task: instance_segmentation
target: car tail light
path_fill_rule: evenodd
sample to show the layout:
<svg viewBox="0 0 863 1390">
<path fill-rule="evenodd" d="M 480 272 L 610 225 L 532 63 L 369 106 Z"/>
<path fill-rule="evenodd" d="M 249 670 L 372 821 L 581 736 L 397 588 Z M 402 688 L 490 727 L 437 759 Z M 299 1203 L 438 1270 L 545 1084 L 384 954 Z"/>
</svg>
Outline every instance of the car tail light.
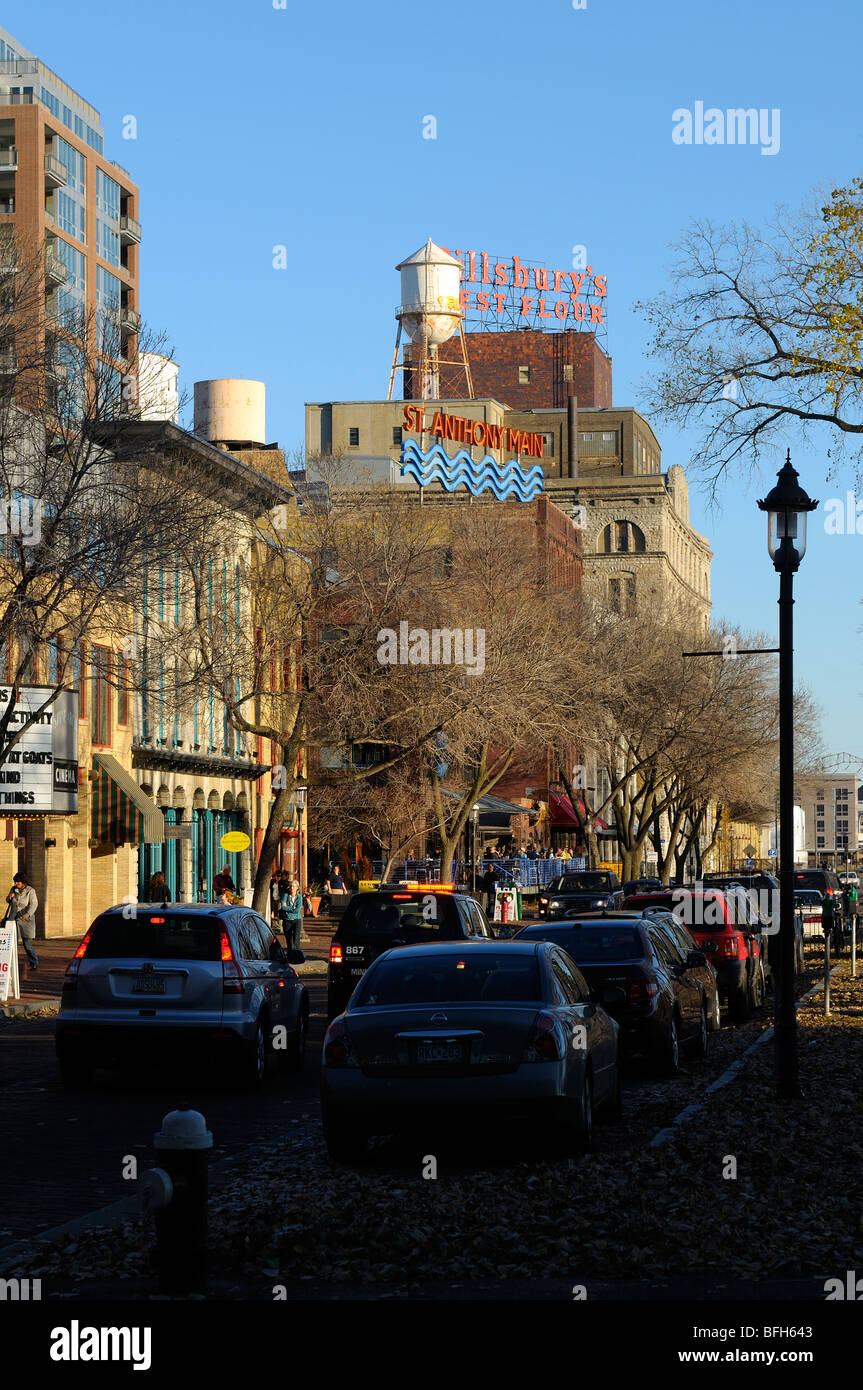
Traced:
<svg viewBox="0 0 863 1390">
<path fill-rule="evenodd" d="M 329 959 L 331 964 L 341 964 L 343 961 L 343 953 L 342 946 L 337 943 L 332 943 L 330 947 Z"/>
<path fill-rule="evenodd" d="M 223 994 L 242 994 L 244 990 L 244 982 L 241 969 L 234 956 L 233 950 L 226 929 L 222 927 L 220 935 L 220 956 L 222 964 L 223 978 Z"/>
<path fill-rule="evenodd" d="M 329 1025 L 324 1041 L 323 1052 L 324 1064 L 329 1067 L 357 1067 L 358 1063 L 352 1045 L 347 1027 L 342 1020 L 338 1019 Z"/>
<path fill-rule="evenodd" d="M 654 981 L 634 981 L 629 983 L 627 993 L 628 1000 L 632 1002 L 651 1000 L 659 993 L 659 985 Z"/>
<path fill-rule="evenodd" d="M 561 1036 L 556 1021 L 552 1015 L 541 1011 L 534 1021 L 522 1058 L 523 1062 L 536 1062 L 559 1061 L 563 1056 Z"/>
<path fill-rule="evenodd" d="M 81 960 L 85 955 L 92 936 L 92 927 L 87 932 L 77 947 L 73 957 L 66 968 L 63 985 L 63 991 L 71 991 L 77 988 L 77 978 Z"/>
</svg>

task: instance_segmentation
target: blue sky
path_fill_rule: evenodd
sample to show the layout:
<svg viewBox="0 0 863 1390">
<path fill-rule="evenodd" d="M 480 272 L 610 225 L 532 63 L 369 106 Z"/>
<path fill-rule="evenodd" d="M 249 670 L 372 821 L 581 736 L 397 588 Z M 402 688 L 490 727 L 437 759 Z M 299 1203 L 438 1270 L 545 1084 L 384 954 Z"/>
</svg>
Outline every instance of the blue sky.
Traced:
<svg viewBox="0 0 863 1390">
<path fill-rule="evenodd" d="M 664 288 L 672 244 L 692 215 L 762 221 L 777 201 L 796 205 L 813 186 L 845 183 L 862 170 L 863 122 L 846 59 L 860 52 L 862 10 L 854 0 L 732 0 L 704 7 L 687 0 L 590 0 L 578 11 L 569 0 L 437 0 L 431 7 L 372 0 L 364 4 L 258 0 L 152 0 L 134 10 L 101 0 L 78 7 L 61 0 L 4 4 L 0 22 L 103 113 L 107 154 L 128 168 L 142 189 L 142 311 L 150 326 L 167 330 L 188 391 L 196 379 L 223 376 L 259 378 L 268 384 L 268 436 L 289 448 L 301 446 L 305 400 L 378 398 L 385 395 L 399 285 L 393 266 L 429 237 L 448 246 L 475 247 L 567 268 L 574 245 L 584 244 L 594 270 L 606 274 L 615 405 L 633 404 L 645 370 L 646 328 L 632 306 Z M 797 588 L 797 671 L 823 705 L 827 748 L 863 753 L 862 535 L 827 536 L 816 514 Z M 774 481 L 729 480 L 715 512 L 691 474 L 692 520 L 712 541 L 714 615 L 775 634 L 777 583 L 766 553 L 764 520 L 754 503 Z M 707 106 L 781 109 L 781 149 L 774 157 L 744 146 L 680 147 L 671 141 L 671 112 L 701 100 Z M 843 495 L 854 479 L 826 480 L 826 452 L 794 448 L 791 453 L 805 486 L 819 499 Z M 694 441 L 663 429 L 663 465 L 688 464 Z M 287 247 L 288 270 L 272 269 L 275 245 Z M 137 139 L 122 139 L 123 117 L 136 116 Z M 437 118 L 437 139 L 421 138 L 426 115 Z"/>
</svg>

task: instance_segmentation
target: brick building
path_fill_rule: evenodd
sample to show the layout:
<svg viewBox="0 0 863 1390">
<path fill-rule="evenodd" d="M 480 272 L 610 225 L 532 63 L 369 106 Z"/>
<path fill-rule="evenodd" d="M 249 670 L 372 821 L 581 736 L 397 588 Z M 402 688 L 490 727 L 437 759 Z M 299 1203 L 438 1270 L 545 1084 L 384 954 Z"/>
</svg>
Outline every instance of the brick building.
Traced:
<svg viewBox="0 0 863 1390">
<path fill-rule="evenodd" d="M 554 332 L 526 328 L 515 331 L 469 332 L 464 334 L 475 397 L 496 399 L 517 410 L 565 407 L 568 397 L 575 394 L 580 408 L 605 409 L 612 405 L 612 360 L 600 346 L 594 334 L 573 330 Z M 456 366 L 441 365 L 441 395 L 460 395 L 464 376 Z M 412 372 L 404 372 L 404 397 L 408 400 L 413 387 Z"/>
</svg>

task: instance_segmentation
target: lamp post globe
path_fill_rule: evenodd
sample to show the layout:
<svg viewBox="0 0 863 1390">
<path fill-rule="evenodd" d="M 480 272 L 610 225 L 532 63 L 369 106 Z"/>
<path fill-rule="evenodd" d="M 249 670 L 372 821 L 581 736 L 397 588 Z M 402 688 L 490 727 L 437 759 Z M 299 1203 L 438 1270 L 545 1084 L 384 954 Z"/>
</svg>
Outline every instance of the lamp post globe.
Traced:
<svg viewBox="0 0 863 1390">
<path fill-rule="evenodd" d="M 768 514 L 768 553 L 780 577 L 779 612 L 779 845 L 780 911 L 778 963 L 775 948 L 771 951 L 775 989 L 775 1045 L 777 1091 L 780 1098 L 793 1099 L 800 1095 L 795 997 L 794 812 L 793 578 L 805 553 L 807 515 L 819 506 L 799 484 L 797 471 L 792 467 L 789 450 L 775 486 L 757 506 Z"/>
</svg>

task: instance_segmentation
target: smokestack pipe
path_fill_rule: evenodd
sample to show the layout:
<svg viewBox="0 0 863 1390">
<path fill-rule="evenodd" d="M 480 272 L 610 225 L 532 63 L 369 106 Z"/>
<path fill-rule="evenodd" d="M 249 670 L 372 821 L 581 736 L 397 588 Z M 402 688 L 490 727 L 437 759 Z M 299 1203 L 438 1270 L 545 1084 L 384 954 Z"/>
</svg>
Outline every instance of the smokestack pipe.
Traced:
<svg viewBox="0 0 863 1390">
<path fill-rule="evenodd" d="M 568 467 L 568 476 L 573 479 L 578 478 L 578 444 L 577 421 L 577 397 L 574 393 L 567 398 Z"/>
</svg>

